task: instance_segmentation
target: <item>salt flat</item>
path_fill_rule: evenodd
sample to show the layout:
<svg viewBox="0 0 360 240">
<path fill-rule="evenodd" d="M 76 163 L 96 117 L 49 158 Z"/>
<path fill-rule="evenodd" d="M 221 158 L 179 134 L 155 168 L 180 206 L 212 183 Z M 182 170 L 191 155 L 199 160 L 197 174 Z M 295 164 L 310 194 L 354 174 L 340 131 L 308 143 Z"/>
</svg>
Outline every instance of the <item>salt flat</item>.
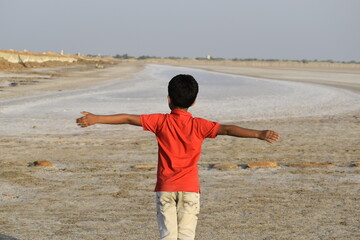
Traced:
<svg viewBox="0 0 360 240">
<path fill-rule="evenodd" d="M 20 98 L 1 100 L 0 117 L 5 124 L 0 126 L 0 133 L 5 134 L 52 133 L 73 133 L 81 131 L 73 123 L 74 117 L 84 110 L 96 113 L 111 114 L 123 112 L 137 114 L 142 114 L 159 112 L 164 113 L 169 112 L 166 100 L 167 92 L 167 82 L 174 76 L 180 73 L 191 74 L 199 81 L 200 91 L 196 105 L 189 110 L 196 116 L 223 122 L 275 119 L 294 117 L 319 116 L 332 115 L 349 112 L 360 109 L 360 95 L 346 90 L 319 85 L 305 83 L 281 81 L 211 72 L 193 69 L 152 64 L 136 74 L 126 79 L 114 79 L 108 82 L 81 89 L 49 92 Z"/>
</svg>

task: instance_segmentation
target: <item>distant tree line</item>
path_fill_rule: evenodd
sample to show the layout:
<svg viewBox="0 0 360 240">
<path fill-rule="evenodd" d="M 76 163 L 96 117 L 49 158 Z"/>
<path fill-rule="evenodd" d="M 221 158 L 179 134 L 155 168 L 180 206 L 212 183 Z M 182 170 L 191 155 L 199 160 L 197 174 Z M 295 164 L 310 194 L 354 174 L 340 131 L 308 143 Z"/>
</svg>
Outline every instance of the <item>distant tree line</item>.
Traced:
<svg viewBox="0 0 360 240">
<path fill-rule="evenodd" d="M 113 56 L 114 58 L 121 59 L 131 59 L 135 57 L 130 56 L 127 54 L 119 55 L 121 54 L 115 54 L 117 55 Z"/>
<path fill-rule="evenodd" d="M 217 57 L 218 58 L 210 57 L 198 57 L 194 59 L 198 60 L 202 60 L 215 61 L 222 61 L 227 59 L 223 58 Z"/>
<path fill-rule="evenodd" d="M 241 59 L 235 58 L 230 60 L 235 61 L 258 61 L 275 62 L 300 62 L 304 63 L 315 62 L 320 62 L 337 63 L 341 63 L 356 64 L 360 64 L 360 62 L 354 61 L 355 60 L 349 61 L 335 61 L 330 59 L 326 60 L 316 60 L 318 59 L 310 60 L 306 59 L 298 60 L 278 59 L 263 59 L 251 58 L 247 58 Z"/>
<path fill-rule="evenodd" d="M 310 60 L 306 59 L 298 60 L 276 59 L 270 59 L 248 58 L 235 58 L 229 59 L 218 57 L 212 57 L 209 56 L 205 57 L 196 57 L 195 60 L 212 61 L 222 61 L 226 60 L 239 61 L 254 61 L 275 62 L 297 62 L 307 64 L 305 63 L 314 62 L 320 62 L 335 63 L 356 64 L 360 64 L 360 61 L 354 61 L 356 60 L 348 61 L 337 61 L 329 59 L 327 60 L 316 60 L 318 59 Z M 168 57 L 162 57 L 154 56 L 142 55 L 138 57 L 130 56 L 127 54 L 117 54 L 113 56 L 113 57 L 117 59 L 135 59 L 139 60 L 156 59 L 169 59 L 174 60 L 189 59 L 191 58 L 183 57 L 170 56 Z M 94 55 L 88 54 L 87 56 L 96 57 L 107 57 L 109 56 L 99 55 L 100 54 Z"/>
</svg>

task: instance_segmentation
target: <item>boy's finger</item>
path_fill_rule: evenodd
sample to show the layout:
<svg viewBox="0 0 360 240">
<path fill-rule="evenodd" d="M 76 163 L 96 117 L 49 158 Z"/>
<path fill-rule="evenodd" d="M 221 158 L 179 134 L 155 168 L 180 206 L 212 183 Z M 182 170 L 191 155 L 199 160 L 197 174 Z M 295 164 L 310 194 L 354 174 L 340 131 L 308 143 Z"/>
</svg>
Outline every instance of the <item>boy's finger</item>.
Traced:
<svg viewBox="0 0 360 240">
<path fill-rule="evenodd" d="M 269 131 L 269 135 L 267 136 L 266 141 L 270 142 L 268 143 L 273 143 L 279 140 L 280 139 L 280 135 L 277 133 L 273 131 Z"/>
<path fill-rule="evenodd" d="M 76 123 L 80 123 L 84 122 L 84 120 L 82 116 L 81 118 L 77 118 L 76 121 Z"/>
<path fill-rule="evenodd" d="M 280 139 L 280 135 L 277 133 L 273 131 L 270 132 L 270 137 L 275 140 L 276 140 Z"/>
<path fill-rule="evenodd" d="M 275 135 L 271 136 L 270 135 L 269 140 L 271 140 L 273 142 L 278 141 L 280 139 L 279 136 Z"/>
<path fill-rule="evenodd" d="M 83 128 L 88 126 L 85 122 L 81 121 L 79 123 L 78 121 L 78 126 L 79 126 Z"/>
</svg>

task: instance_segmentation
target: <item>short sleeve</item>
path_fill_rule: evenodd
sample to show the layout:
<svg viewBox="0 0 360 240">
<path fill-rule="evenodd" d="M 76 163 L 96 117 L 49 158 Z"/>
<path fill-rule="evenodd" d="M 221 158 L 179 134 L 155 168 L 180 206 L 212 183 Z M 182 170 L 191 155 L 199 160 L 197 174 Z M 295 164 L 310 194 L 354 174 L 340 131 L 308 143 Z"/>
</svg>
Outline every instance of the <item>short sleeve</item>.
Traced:
<svg viewBox="0 0 360 240">
<path fill-rule="evenodd" d="M 197 128 L 201 136 L 202 136 L 205 138 L 215 138 L 217 135 L 218 130 L 220 126 L 220 124 L 216 122 L 214 122 L 199 118 L 197 118 L 198 122 L 198 126 Z"/>
<path fill-rule="evenodd" d="M 143 115 L 140 115 L 140 118 L 142 126 L 145 131 L 150 131 L 154 133 L 157 133 L 160 127 L 163 122 L 164 118 L 164 114 L 147 114 Z"/>
</svg>

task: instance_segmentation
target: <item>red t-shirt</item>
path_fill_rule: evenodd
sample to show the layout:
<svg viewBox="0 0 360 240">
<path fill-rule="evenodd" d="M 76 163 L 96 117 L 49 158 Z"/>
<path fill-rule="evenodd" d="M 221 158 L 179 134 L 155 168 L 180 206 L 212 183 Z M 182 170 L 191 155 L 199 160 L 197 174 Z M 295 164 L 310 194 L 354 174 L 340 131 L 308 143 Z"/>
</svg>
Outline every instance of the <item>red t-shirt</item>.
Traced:
<svg viewBox="0 0 360 240">
<path fill-rule="evenodd" d="M 152 114 L 140 116 L 143 129 L 155 133 L 158 143 L 158 160 L 157 181 L 155 191 L 174 191 L 199 192 L 200 186 L 198 176 L 198 168 L 197 164 L 200 158 L 202 142 L 206 138 L 215 138 L 220 124 L 200 118 L 193 118 L 191 114 L 182 110 L 177 109 L 168 114 Z"/>
</svg>

